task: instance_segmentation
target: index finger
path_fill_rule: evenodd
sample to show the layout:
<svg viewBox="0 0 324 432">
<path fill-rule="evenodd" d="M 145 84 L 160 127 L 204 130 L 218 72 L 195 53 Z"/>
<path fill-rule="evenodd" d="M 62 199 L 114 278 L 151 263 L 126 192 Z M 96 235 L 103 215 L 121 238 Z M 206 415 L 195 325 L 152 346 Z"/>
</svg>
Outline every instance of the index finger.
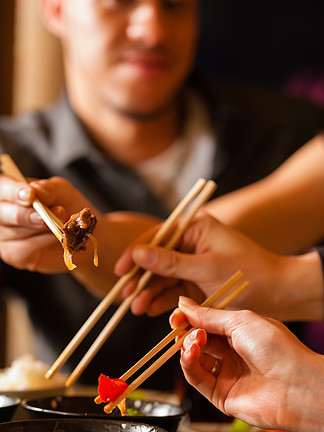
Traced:
<svg viewBox="0 0 324 432">
<path fill-rule="evenodd" d="M 244 326 L 250 325 L 253 323 L 262 321 L 262 317 L 251 311 L 241 311 L 219 310 L 211 308 L 198 306 L 192 299 L 184 297 L 180 297 L 179 304 L 179 308 L 184 314 L 187 320 L 191 326 L 205 329 L 208 333 L 227 337 L 231 339 L 233 332 Z"/>
<path fill-rule="evenodd" d="M 1 173 L 0 178 L 0 200 L 18 204 L 26 207 L 31 206 L 33 201 L 35 198 L 35 192 L 31 186 L 24 182 L 17 181 Z"/>
</svg>

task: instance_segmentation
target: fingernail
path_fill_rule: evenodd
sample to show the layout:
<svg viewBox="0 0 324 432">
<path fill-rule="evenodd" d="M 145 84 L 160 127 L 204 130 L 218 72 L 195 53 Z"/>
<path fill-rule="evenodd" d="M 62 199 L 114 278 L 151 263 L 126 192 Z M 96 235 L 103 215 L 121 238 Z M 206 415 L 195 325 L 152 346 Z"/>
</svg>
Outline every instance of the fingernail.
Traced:
<svg viewBox="0 0 324 432">
<path fill-rule="evenodd" d="M 193 330 L 188 336 L 188 340 L 191 342 L 194 342 L 196 340 L 197 336 L 198 329 Z"/>
<path fill-rule="evenodd" d="M 156 253 L 154 249 L 135 247 L 133 251 L 133 258 L 136 263 L 144 265 L 149 265 L 154 263 L 156 259 Z"/>
<path fill-rule="evenodd" d="M 18 197 L 21 202 L 29 204 L 31 202 L 32 196 L 32 192 L 31 188 L 22 188 L 18 190 Z"/>
<path fill-rule="evenodd" d="M 193 340 L 193 342 L 189 344 L 185 350 L 186 353 L 189 353 L 195 349 L 196 348 L 192 348 L 196 345 L 194 342 Z"/>
<path fill-rule="evenodd" d="M 179 307 L 184 306 L 182 307 L 190 308 L 194 306 L 195 304 L 195 302 L 191 299 L 187 297 L 181 296 L 179 297 L 179 301 L 178 303 Z"/>
<path fill-rule="evenodd" d="M 44 223 L 42 219 L 37 212 L 34 212 L 30 214 L 30 220 L 33 224 L 38 225 L 42 225 Z"/>
<path fill-rule="evenodd" d="M 174 322 L 172 321 L 177 320 L 177 316 L 179 312 L 179 310 L 177 309 L 175 310 L 171 313 L 171 314 L 169 318 L 169 323 L 172 329 L 176 328 L 177 326 L 172 323 Z"/>
<path fill-rule="evenodd" d="M 174 318 L 175 314 L 174 310 L 169 317 L 169 323 L 172 329 L 174 329 L 173 324 L 172 326 L 172 321 Z"/>
</svg>

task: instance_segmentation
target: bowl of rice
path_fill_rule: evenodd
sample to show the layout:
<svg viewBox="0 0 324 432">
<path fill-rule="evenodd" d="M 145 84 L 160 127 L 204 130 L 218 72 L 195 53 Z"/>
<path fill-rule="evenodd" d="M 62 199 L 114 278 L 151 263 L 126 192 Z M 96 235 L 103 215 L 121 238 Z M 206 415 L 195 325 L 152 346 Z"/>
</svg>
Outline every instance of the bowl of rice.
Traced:
<svg viewBox="0 0 324 432">
<path fill-rule="evenodd" d="M 4 395 L 16 397 L 23 399 L 31 397 L 36 397 L 63 394 L 65 389 L 64 384 L 67 377 L 65 374 L 59 373 L 56 374 L 50 379 L 45 378 L 45 374 L 50 366 L 44 362 L 37 360 L 32 354 L 26 354 L 13 361 L 9 367 L 0 370 L 0 393 Z"/>
</svg>

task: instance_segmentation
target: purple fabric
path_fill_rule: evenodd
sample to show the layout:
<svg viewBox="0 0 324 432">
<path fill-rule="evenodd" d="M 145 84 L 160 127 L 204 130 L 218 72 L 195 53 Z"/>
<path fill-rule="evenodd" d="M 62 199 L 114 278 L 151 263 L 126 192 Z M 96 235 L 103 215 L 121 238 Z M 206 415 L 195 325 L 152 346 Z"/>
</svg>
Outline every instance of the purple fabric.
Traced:
<svg viewBox="0 0 324 432">
<path fill-rule="evenodd" d="M 311 322 L 306 324 L 305 329 L 305 339 L 307 343 L 307 346 L 314 351 L 320 354 L 324 354 L 324 322 Z"/>
<path fill-rule="evenodd" d="M 296 96 L 304 98 L 309 100 L 318 105 L 324 106 L 324 70 L 318 71 L 312 71 L 308 69 L 301 69 L 294 74 L 286 83 L 284 87 L 288 92 Z"/>
</svg>

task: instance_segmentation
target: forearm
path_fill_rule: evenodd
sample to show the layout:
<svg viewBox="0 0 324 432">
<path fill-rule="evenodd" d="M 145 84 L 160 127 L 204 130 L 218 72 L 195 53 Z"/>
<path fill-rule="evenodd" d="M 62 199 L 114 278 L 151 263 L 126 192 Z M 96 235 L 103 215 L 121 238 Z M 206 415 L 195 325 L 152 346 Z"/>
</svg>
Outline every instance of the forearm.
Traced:
<svg viewBox="0 0 324 432">
<path fill-rule="evenodd" d="M 320 258 L 316 251 L 304 255 L 280 258 L 279 268 L 274 277 L 274 283 L 276 286 L 275 292 L 274 309 L 276 312 L 276 318 L 283 321 L 306 320 L 323 320 L 324 314 L 323 306 L 324 302 L 323 271 Z"/>
<path fill-rule="evenodd" d="M 287 393 L 287 399 L 284 404 L 284 408 L 280 414 L 279 423 L 285 430 L 303 432 L 324 431 L 323 417 L 324 409 L 324 376 L 323 372 L 324 360 L 323 356 L 309 351 L 302 358 L 296 359 L 296 363 L 300 366 L 296 368 L 294 382 Z"/>
<path fill-rule="evenodd" d="M 77 267 L 72 274 L 85 286 L 99 296 L 106 295 L 108 291 L 112 288 L 117 279 L 114 273 L 114 267 L 115 263 L 126 247 L 150 228 L 154 226 L 160 221 L 153 217 L 133 213 L 119 212 L 115 212 L 98 218 L 98 223 L 94 233 L 98 243 L 98 251 L 99 263 L 98 267 L 94 267 L 92 262 L 93 254 L 93 249 L 90 244 L 84 253 L 76 254 L 73 260 Z"/>
<path fill-rule="evenodd" d="M 237 229 L 260 244 L 273 252 L 289 254 L 300 253 L 310 246 L 315 245 L 324 238 L 324 145 L 323 137 L 319 136 L 307 144 L 276 171 L 265 179 L 228 195 L 212 201 L 206 206 L 206 210 L 223 222 Z"/>
</svg>

